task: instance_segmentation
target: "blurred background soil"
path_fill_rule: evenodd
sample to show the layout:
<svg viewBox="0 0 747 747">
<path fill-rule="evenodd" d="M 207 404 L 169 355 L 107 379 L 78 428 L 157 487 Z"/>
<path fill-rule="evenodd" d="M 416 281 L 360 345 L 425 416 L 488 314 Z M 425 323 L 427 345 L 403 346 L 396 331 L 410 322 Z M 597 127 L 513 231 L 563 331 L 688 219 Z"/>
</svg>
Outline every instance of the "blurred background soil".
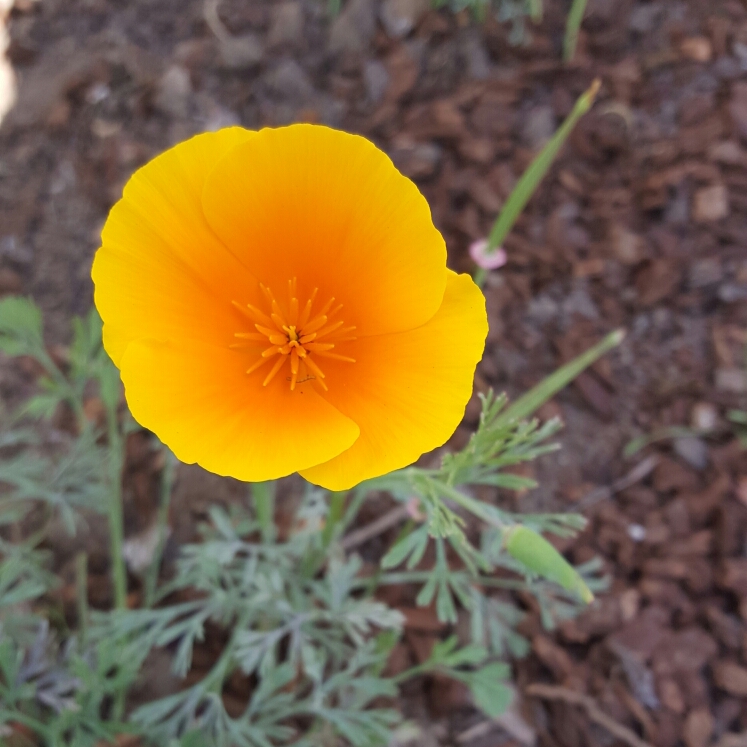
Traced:
<svg viewBox="0 0 747 747">
<path fill-rule="evenodd" d="M 71 317 L 92 305 L 91 262 L 105 217 L 132 171 L 165 148 L 198 132 L 238 124 L 251 128 L 301 121 L 323 123 L 371 137 L 420 186 L 447 241 L 451 268 L 472 272 L 467 246 L 485 235 L 516 180 L 596 75 L 604 82 L 597 104 L 582 121 L 505 244 L 509 264 L 490 275 L 485 288 L 490 319 L 488 345 L 476 378 L 476 392 L 492 387 L 516 395 L 615 328 L 627 329 L 626 341 L 541 411 L 563 417 L 562 452 L 542 458 L 534 469 L 542 487 L 522 496 L 499 494 L 498 499 L 515 510 L 581 510 L 591 519 L 588 531 L 562 548 L 575 563 L 601 555 L 613 588 L 579 619 L 543 633 L 535 609 L 521 629 L 532 641 L 532 654 L 515 665 L 521 706 L 496 724 L 483 721 L 460 687 L 433 679 L 413 684 L 402 707 L 426 725 L 414 744 L 503 745 L 736 747 L 747 744 L 747 459 L 724 415 L 747 400 L 747 4 L 738 0 L 590 0 L 575 60 L 560 63 L 567 0 L 546 0 L 543 22 L 528 25 L 522 44 L 511 43 L 511 26 L 429 8 L 429 0 L 348 0 L 334 19 L 320 0 L 17 0 L 8 14 L 8 56 L 17 77 L 18 99 L 0 126 L 0 294 L 29 293 L 42 307 L 51 348 L 65 345 Z M 132 438 L 127 493 L 128 531 L 135 537 L 152 518 L 157 469 L 143 439 Z M 212 500 L 230 500 L 240 486 L 185 467 L 178 481 L 175 515 L 188 524 Z M 429 610 L 417 611 L 390 595 L 408 614 L 407 636 L 393 669 L 421 660 L 444 631 Z M 32 371 L 4 358 L 0 360 L 0 413 L 5 414 L 33 388 Z M 632 438 L 674 425 L 697 429 L 697 435 L 666 440 L 626 460 L 622 450 Z M 461 446 L 475 425 L 480 406 L 475 396 L 450 445 Z M 379 537 L 361 549 L 370 561 L 384 545 Z M 373 503 L 364 519 L 386 510 Z"/>
</svg>

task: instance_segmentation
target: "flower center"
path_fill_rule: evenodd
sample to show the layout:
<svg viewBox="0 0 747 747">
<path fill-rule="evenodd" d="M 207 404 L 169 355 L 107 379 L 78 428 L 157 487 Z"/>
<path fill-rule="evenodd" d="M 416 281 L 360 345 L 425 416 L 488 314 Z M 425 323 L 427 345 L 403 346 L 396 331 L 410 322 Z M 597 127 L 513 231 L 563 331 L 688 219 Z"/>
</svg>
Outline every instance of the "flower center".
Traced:
<svg viewBox="0 0 747 747">
<path fill-rule="evenodd" d="M 269 288 L 260 283 L 260 288 L 266 300 L 269 314 L 249 304 L 242 305 L 234 301 L 234 305 L 253 322 L 256 332 L 239 332 L 234 335 L 241 341 L 229 346 L 236 349 L 254 347 L 258 342 L 271 344 L 260 355 L 259 359 L 247 370 L 247 374 L 252 374 L 274 358 L 273 366 L 263 381 L 263 386 L 267 386 L 287 362 L 290 371 L 289 380 L 291 391 L 300 383 L 315 379 L 326 392 L 325 376 L 319 364 L 320 357 L 354 363 L 355 359 L 332 352 L 339 343 L 356 339 L 354 326 L 345 327 L 343 320 L 335 319 L 343 307 L 339 304 L 335 306 L 333 297 L 318 311 L 314 310 L 318 289 L 315 289 L 303 307 L 299 304 L 296 277 L 288 282 L 288 305 L 281 305 Z"/>
</svg>

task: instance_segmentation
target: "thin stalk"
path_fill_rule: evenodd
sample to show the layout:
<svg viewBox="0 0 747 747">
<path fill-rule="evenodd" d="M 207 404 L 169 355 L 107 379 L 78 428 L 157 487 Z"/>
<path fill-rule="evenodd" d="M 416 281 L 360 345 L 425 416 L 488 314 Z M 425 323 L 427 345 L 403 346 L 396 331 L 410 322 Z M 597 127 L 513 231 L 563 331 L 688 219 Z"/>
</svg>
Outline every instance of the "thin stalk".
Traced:
<svg viewBox="0 0 747 747">
<path fill-rule="evenodd" d="M 609 334 L 597 344 L 547 377 L 532 389 L 514 402 L 500 414 L 495 423 L 496 428 L 516 420 L 521 420 L 529 416 L 604 354 L 621 343 L 625 336 L 624 330 L 618 330 Z"/>
<path fill-rule="evenodd" d="M 108 439 L 109 465 L 108 518 L 111 546 L 111 569 L 114 594 L 114 605 L 116 609 L 124 609 L 126 605 L 127 577 L 123 551 L 124 537 L 123 509 L 122 504 L 122 472 L 124 460 L 124 441 L 119 431 L 116 419 L 116 412 L 108 412 Z"/>
<path fill-rule="evenodd" d="M 15 721 L 33 730 L 39 736 L 43 738 L 45 744 L 54 744 L 54 734 L 52 730 L 46 726 L 40 721 L 19 711 L 15 711 L 11 713 L 4 712 L 4 708 L 0 713 L 0 717 L 3 717 L 3 725 L 7 723 L 5 719 L 7 716 L 9 721 Z"/>
<path fill-rule="evenodd" d="M 355 490 L 349 504 L 346 509 L 344 515 L 341 520 L 340 533 L 345 532 L 353 523 L 362 505 L 365 501 L 368 495 L 367 491 L 363 490 Z"/>
<path fill-rule="evenodd" d="M 509 196 L 493 226 L 489 235 L 486 253 L 491 253 L 501 245 L 529 200 L 534 193 L 555 159 L 558 153 L 579 120 L 592 106 L 602 82 L 596 78 L 589 89 L 580 96 L 569 115 L 524 173 Z M 473 277 L 477 285 L 482 287 L 487 275 L 483 268 L 478 268 Z"/>
<path fill-rule="evenodd" d="M 123 549 L 124 539 L 124 528 L 122 498 L 122 473 L 124 461 L 124 441 L 118 428 L 116 408 L 110 408 L 107 413 L 109 462 L 108 519 L 111 548 L 111 571 L 114 594 L 114 608 L 121 610 L 126 608 L 127 578 Z M 116 693 L 112 709 L 112 716 L 115 721 L 121 721 L 125 708 L 126 691 L 123 687 Z"/>
<path fill-rule="evenodd" d="M 493 507 L 473 498 L 446 484 L 434 481 L 433 489 L 442 493 L 442 495 L 481 519 L 487 524 L 502 530 L 506 529 L 508 525 L 500 520 L 495 514 Z"/>
<path fill-rule="evenodd" d="M 396 585 L 412 583 L 425 583 L 432 577 L 432 571 L 417 571 L 407 572 L 400 572 L 384 573 L 373 576 L 377 586 L 384 585 Z M 451 570 L 450 577 L 454 579 L 462 577 L 477 585 L 493 588 L 516 590 L 525 590 L 527 584 L 523 581 L 482 576 L 475 577 L 469 574 Z M 366 588 L 369 584 L 372 577 L 360 577 L 353 582 L 353 586 L 357 588 Z"/>
<path fill-rule="evenodd" d="M 81 552 L 76 555 L 75 562 L 75 579 L 76 599 L 80 644 L 82 650 L 86 646 L 88 622 L 89 613 L 87 591 L 87 553 Z"/>
<path fill-rule="evenodd" d="M 151 562 L 147 569 L 144 584 L 144 595 L 143 606 L 148 609 L 153 605 L 160 568 L 167 537 L 167 529 L 170 505 L 177 464 L 177 460 L 170 450 L 164 447 L 165 461 L 161 476 L 159 496 L 159 505 L 157 517 L 157 542 Z"/>
<path fill-rule="evenodd" d="M 587 3 L 587 0 L 573 0 L 573 2 L 567 18 L 563 49 L 563 57 L 566 62 L 570 61 L 574 56 L 578 39 L 578 34 L 583 18 Z"/>
<path fill-rule="evenodd" d="M 322 534 L 322 544 L 325 554 L 336 535 L 338 528 L 341 524 L 344 514 L 346 492 L 332 492 L 330 496 L 329 510 L 324 528 Z"/>
<path fill-rule="evenodd" d="M 263 542 L 270 544 L 274 542 L 277 532 L 274 516 L 275 502 L 275 482 L 258 482 L 251 485 L 251 496 L 256 516 L 259 523 Z"/>
</svg>

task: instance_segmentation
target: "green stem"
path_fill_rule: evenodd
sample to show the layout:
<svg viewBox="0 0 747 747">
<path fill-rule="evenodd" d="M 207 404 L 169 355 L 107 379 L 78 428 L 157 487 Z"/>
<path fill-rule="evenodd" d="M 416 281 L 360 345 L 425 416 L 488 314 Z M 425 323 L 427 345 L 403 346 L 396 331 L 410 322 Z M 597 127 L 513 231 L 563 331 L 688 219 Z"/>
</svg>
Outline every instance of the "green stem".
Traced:
<svg viewBox="0 0 747 747">
<path fill-rule="evenodd" d="M 487 270 L 479 266 L 475 271 L 473 275 L 473 279 L 475 283 L 479 288 L 483 288 L 487 277 Z"/>
<path fill-rule="evenodd" d="M 19 711 L 9 712 L 0 709 L 0 721 L 3 725 L 9 721 L 14 721 L 27 727 L 33 730 L 36 734 L 44 739 L 45 744 L 55 744 L 54 740 L 53 731 L 38 720 L 30 716 L 24 714 Z"/>
<path fill-rule="evenodd" d="M 81 650 L 84 649 L 87 638 L 88 616 L 89 612 L 88 606 L 87 589 L 87 553 L 81 552 L 76 555 L 75 562 L 75 576 L 76 602 L 78 621 L 80 644 Z"/>
<path fill-rule="evenodd" d="M 602 84 L 597 78 L 587 91 L 580 96 L 569 115 L 525 171 L 512 191 L 490 231 L 486 253 L 490 253 L 500 247 L 524 208 L 546 174 L 563 145 L 578 121 L 590 108 Z M 476 284 L 482 288 L 487 275 L 484 269 L 478 268 L 473 277 Z"/>
<path fill-rule="evenodd" d="M 177 460 L 170 450 L 164 447 L 165 463 L 162 471 L 159 495 L 159 505 L 157 519 L 157 542 L 153 557 L 147 570 L 144 582 L 144 597 L 143 606 L 148 609 L 153 605 L 160 568 L 167 537 L 167 530 L 170 504 L 177 464 Z"/>
<path fill-rule="evenodd" d="M 456 489 L 437 480 L 433 480 L 433 489 L 440 492 L 444 496 L 484 521 L 489 525 L 501 529 L 505 529 L 507 524 L 499 519 L 495 514 L 493 507 L 478 500 L 472 498 Z"/>
<path fill-rule="evenodd" d="M 353 586 L 357 588 L 365 588 L 370 585 L 371 578 L 375 580 L 377 586 L 386 585 L 395 585 L 427 582 L 432 576 L 433 571 L 394 572 L 354 579 Z M 450 578 L 455 579 L 463 577 L 471 583 L 484 587 L 514 590 L 526 590 L 526 583 L 522 581 L 484 576 L 474 576 L 460 571 L 450 571 Z"/>
<path fill-rule="evenodd" d="M 108 518 L 111 547 L 111 565 L 112 581 L 114 592 L 114 605 L 116 609 L 124 609 L 126 605 L 127 579 L 123 550 L 124 538 L 124 531 L 122 497 L 122 472 L 124 460 L 124 441 L 119 431 L 116 414 L 116 410 L 113 408 L 107 412 L 109 471 Z"/>
<path fill-rule="evenodd" d="M 566 62 L 570 61 L 574 56 L 578 39 L 578 34 L 587 4 L 587 0 L 574 0 L 567 18 L 563 49 L 563 57 Z"/>
<path fill-rule="evenodd" d="M 347 492 L 332 492 L 330 496 L 329 510 L 324 528 L 322 534 L 322 544 L 325 554 L 336 535 L 344 514 L 345 501 Z"/>
<path fill-rule="evenodd" d="M 494 427 L 498 428 L 513 421 L 521 420 L 529 416 L 588 367 L 604 354 L 621 343 L 625 336 L 624 330 L 616 330 L 605 337 L 597 344 L 544 379 L 536 386 L 518 399 L 502 412 L 496 420 Z"/>
<path fill-rule="evenodd" d="M 274 515 L 275 505 L 275 482 L 258 482 L 251 485 L 251 495 L 256 516 L 259 523 L 263 542 L 270 544 L 274 542 L 277 532 Z"/>
</svg>

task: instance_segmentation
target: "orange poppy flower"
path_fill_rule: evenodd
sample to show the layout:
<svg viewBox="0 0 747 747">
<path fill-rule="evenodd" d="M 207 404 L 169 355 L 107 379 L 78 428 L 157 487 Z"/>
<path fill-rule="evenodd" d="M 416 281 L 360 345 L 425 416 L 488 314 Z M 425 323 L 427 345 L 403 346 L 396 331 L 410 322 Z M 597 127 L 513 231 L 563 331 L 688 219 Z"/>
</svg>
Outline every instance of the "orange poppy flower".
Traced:
<svg viewBox="0 0 747 747">
<path fill-rule="evenodd" d="M 199 135 L 168 150 L 134 173 L 107 219 L 92 270 L 96 305 L 104 322 L 104 346 L 120 370 L 134 419 L 157 434 L 182 461 L 246 481 L 264 481 L 299 471 L 307 480 L 337 491 L 412 463 L 423 453 L 445 443 L 461 420 L 487 332 L 484 298 L 470 278 L 447 270 L 444 240 L 433 225 L 427 203 L 414 184 L 398 172 L 387 156 L 366 139 L 320 126 L 296 125 L 256 132 L 235 128 Z"/>
</svg>

